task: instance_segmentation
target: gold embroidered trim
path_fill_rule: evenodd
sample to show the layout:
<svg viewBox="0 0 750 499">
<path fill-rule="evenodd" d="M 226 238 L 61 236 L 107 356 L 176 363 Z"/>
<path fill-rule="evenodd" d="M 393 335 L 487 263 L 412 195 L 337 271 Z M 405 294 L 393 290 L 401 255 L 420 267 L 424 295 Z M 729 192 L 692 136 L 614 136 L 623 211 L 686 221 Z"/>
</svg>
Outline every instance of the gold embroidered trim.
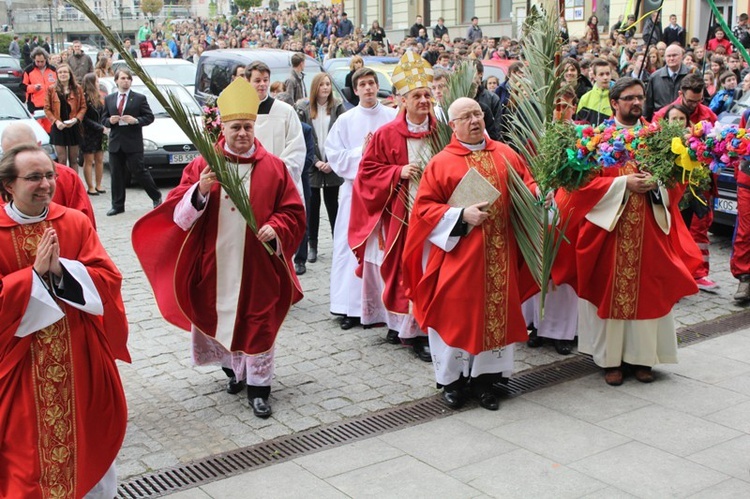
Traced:
<svg viewBox="0 0 750 499">
<path fill-rule="evenodd" d="M 489 217 L 481 226 L 484 240 L 484 263 L 486 275 L 485 284 L 485 328 L 483 338 L 483 351 L 491 350 L 505 346 L 506 341 L 508 316 L 508 286 L 509 264 L 507 223 L 508 217 L 504 203 L 503 196 L 507 196 L 506 187 L 500 180 L 497 169 L 491 155 L 488 151 L 476 151 L 467 156 L 467 163 L 470 168 L 474 168 L 494 186 L 502 194 L 488 211 Z"/>
<path fill-rule="evenodd" d="M 616 237 L 616 244 L 615 267 L 613 289 L 611 300 L 611 319 L 626 320 L 632 320 L 636 318 L 639 289 L 639 277 L 641 265 L 645 211 L 647 204 L 645 194 L 631 193 L 617 226 Z"/>
<path fill-rule="evenodd" d="M 54 499 L 74 497 L 76 486 L 76 469 L 75 398 L 70 330 L 67 318 L 63 319 L 35 333 L 31 342 L 32 374 L 36 412 L 40 469 L 40 486 L 42 497 Z M 27 267 L 33 264 L 38 244 L 45 229 L 52 226 L 48 221 L 36 224 L 22 225 L 11 229 L 19 268 Z M 65 310 L 65 305 L 58 301 L 58 305 Z"/>
</svg>

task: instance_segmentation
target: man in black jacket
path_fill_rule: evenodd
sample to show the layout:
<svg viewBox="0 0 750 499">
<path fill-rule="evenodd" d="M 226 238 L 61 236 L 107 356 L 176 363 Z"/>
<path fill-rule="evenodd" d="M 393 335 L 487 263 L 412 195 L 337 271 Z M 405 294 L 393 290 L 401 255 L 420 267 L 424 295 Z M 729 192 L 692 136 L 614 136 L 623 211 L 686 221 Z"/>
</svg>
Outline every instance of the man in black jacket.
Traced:
<svg viewBox="0 0 750 499">
<path fill-rule="evenodd" d="M 409 36 L 412 38 L 417 38 L 419 35 L 419 30 L 424 28 L 426 33 L 426 29 L 424 25 L 423 26 L 422 16 L 418 16 L 417 15 L 415 24 L 411 26 Z"/>
<path fill-rule="evenodd" d="M 442 40 L 442 37 L 448 33 L 448 28 L 444 26 L 444 17 L 439 17 L 437 23 L 433 29 L 433 38 L 438 41 Z"/>
<path fill-rule="evenodd" d="M 109 142 L 109 155 L 111 175 L 112 208 L 107 212 L 107 216 L 113 216 L 124 212 L 126 179 L 127 172 L 144 188 L 156 207 L 162 203 L 162 197 L 149 171 L 145 169 L 142 127 L 150 125 L 155 120 L 145 95 L 131 91 L 132 73 L 127 69 L 118 69 L 115 75 L 115 81 L 119 90 L 105 97 L 104 110 L 102 114 L 102 124 L 110 129 Z"/>
</svg>

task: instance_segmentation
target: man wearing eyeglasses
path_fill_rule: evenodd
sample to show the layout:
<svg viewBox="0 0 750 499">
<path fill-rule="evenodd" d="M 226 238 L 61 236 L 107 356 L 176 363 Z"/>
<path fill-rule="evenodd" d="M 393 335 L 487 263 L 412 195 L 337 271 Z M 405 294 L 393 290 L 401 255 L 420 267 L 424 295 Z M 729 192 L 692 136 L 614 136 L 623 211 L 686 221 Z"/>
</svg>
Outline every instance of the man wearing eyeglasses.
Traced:
<svg viewBox="0 0 750 499">
<path fill-rule="evenodd" d="M 485 135 L 484 113 L 479 104 L 470 98 L 459 98 L 448 109 L 449 124 L 454 133 L 450 144 L 427 164 L 411 214 L 404 252 L 404 281 L 419 325 L 427 331 L 437 383 L 444 388 L 442 396 L 444 403 L 453 409 L 462 406 L 469 391 L 487 410 L 497 410 L 500 404 L 492 387 L 513 371 L 514 343 L 526 341 L 527 333 L 521 307 L 523 291 L 531 291 L 534 284 L 519 271 L 522 266 L 510 219 L 511 207 L 508 186 L 508 168 L 514 168 L 530 188 L 535 190 L 535 185 L 521 157 L 505 144 L 488 139 Z M 479 175 L 500 193 L 494 201 L 478 200 L 467 206 L 449 206 L 449 200 L 469 171 Z"/>
<path fill-rule="evenodd" d="M 73 208 L 85 214 L 96 230 L 96 222 L 92 205 L 83 182 L 76 171 L 65 165 L 55 163 L 57 178 L 53 198 L 53 202 L 69 208 Z M 2 132 L 0 139 L 0 148 L 5 152 L 17 145 L 27 143 L 38 144 L 34 131 L 26 123 L 11 123 Z"/>
<path fill-rule="evenodd" d="M 650 174 L 641 170 L 641 165 L 632 160 L 621 167 L 603 168 L 598 175 L 582 188 L 573 192 L 558 192 L 557 201 L 563 219 L 569 219 L 569 238 L 573 247 L 562 251 L 553 275 L 557 284 L 564 282 L 572 285 L 579 294 L 579 351 L 592 355 L 595 363 L 605 370 L 605 383 L 615 386 L 622 384 L 624 376 L 632 373 L 639 382 L 649 383 L 655 379 L 651 368 L 657 363 L 677 363 L 677 344 L 672 308 L 682 297 L 696 293 L 698 289 L 689 269 L 699 264 L 701 256 L 695 252 L 689 255 L 678 254 L 680 244 L 678 232 L 684 231 L 678 205 L 685 186 L 679 185 L 669 189 L 652 182 Z M 610 103 L 614 112 L 614 124 L 619 128 L 637 129 L 643 125 L 641 118 L 645 96 L 643 82 L 631 77 L 623 77 L 618 80 L 610 91 Z"/>
<path fill-rule="evenodd" d="M 0 193 L 6 203 L 0 210 L 0 334 L 0 419 L 3 429 L 0 433 L 0 471 L 2 495 L 6 497 L 49 497 L 61 494 L 68 497 L 113 497 L 116 493 L 115 459 L 123 441 L 127 422 L 125 397 L 115 360 L 131 361 L 126 347 L 128 326 L 121 297 L 121 275 L 105 251 L 87 217 L 81 213 L 52 202 L 56 187 L 57 174 L 54 163 L 37 144 L 25 143 L 6 150 L 0 163 Z"/>
<path fill-rule="evenodd" d="M 681 105 L 691 113 L 689 117 L 689 123 L 693 125 L 701 121 L 709 121 L 713 123 L 717 120 L 716 114 L 707 106 L 701 103 L 705 86 L 705 82 L 699 73 L 693 73 L 686 76 L 681 83 L 677 98 L 670 104 L 655 112 L 651 121 L 657 121 L 665 117 L 667 109 L 674 105 Z"/>
<path fill-rule="evenodd" d="M 657 70 L 650 76 L 648 85 L 646 89 L 646 100 L 644 104 L 644 115 L 647 120 L 651 120 L 655 112 L 667 106 L 677 98 L 682 80 L 691 72 L 682 62 L 684 54 L 683 48 L 678 45 L 670 45 L 665 51 L 665 66 Z"/>
</svg>

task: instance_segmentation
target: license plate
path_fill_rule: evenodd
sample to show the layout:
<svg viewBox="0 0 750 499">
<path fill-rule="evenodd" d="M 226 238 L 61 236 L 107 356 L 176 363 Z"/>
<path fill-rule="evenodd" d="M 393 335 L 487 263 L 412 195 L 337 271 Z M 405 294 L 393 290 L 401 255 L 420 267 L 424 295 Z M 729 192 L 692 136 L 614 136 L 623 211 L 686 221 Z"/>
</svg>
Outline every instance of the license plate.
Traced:
<svg viewBox="0 0 750 499">
<path fill-rule="evenodd" d="M 737 215 L 737 201 L 733 200 L 721 198 L 716 198 L 714 201 L 714 210 L 734 215 Z"/>
<path fill-rule="evenodd" d="M 0 73 L 0 78 L 10 78 L 11 75 L 10 75 L 6 73 Z"/>
<path fill-rule="evenodd" d="M 169 164 L 185 164 L 190 162 L 194 159 L 200 155 L 196 152 L 192 152 L 188 153 L 170 154 L 169 157 Z"/>
</svg>

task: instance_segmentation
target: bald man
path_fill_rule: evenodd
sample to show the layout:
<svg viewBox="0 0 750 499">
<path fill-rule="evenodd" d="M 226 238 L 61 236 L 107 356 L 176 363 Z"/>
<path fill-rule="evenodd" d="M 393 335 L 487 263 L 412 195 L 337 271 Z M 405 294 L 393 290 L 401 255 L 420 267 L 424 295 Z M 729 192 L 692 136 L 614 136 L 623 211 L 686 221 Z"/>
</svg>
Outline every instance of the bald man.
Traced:
<svg viewBox="0 0 750 499">
<path fill-rule="evenodd" d="M 76 171 L 67 166 L 55 162 L 56 170 L 58 177 L 52 201 L 63 206 L 81 211 L 89 218 L 94 228 L 96 229 L 96 222 L 92 205 L 84 185 Z M 0 138 L 0 146 L 4 152 L 19 144 L 28 143 L 40 144 L 31 126 L 23 123 L 12 123 L 4 129 Z"/>
</svg>

